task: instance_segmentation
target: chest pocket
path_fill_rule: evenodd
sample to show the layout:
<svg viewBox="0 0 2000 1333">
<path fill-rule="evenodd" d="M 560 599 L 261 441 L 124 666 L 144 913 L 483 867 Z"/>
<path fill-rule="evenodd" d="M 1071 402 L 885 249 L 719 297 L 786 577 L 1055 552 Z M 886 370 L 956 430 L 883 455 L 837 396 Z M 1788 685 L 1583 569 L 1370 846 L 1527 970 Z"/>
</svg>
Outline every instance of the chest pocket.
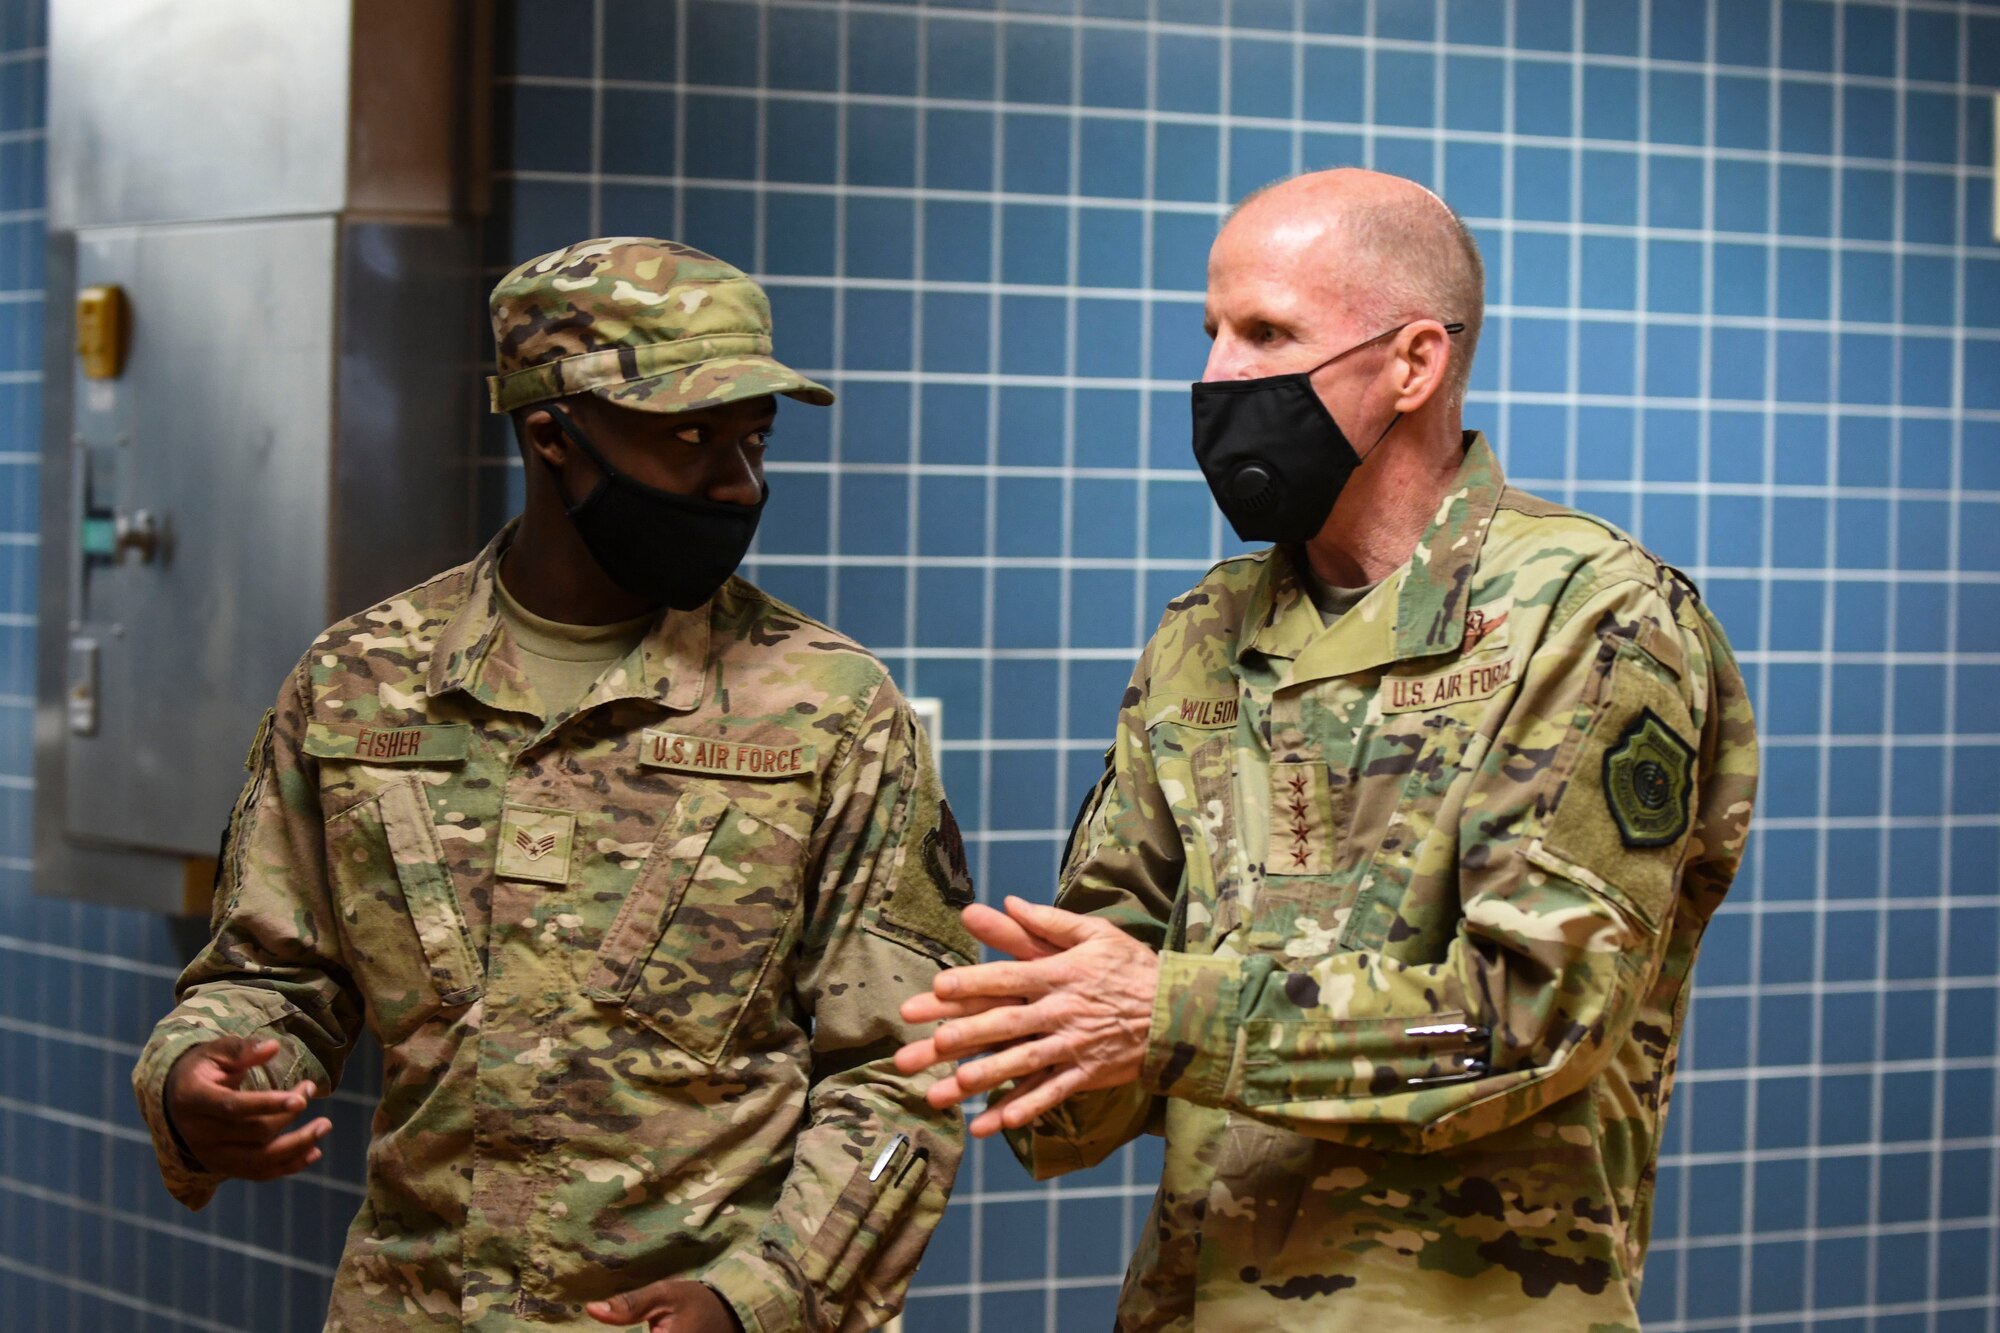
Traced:
<svg viewBox="0 0 2000 1333">
<path fill-rule="evenodd" d="M 1177 889 L 1167 947 L 1205 952 L 1205 946 L 1229 932 L 1238 922 L 1242 874 L 1241 831 L 1232 790 L 1233 731 L 1185 727 L 1169 721 L 1152 726 L 1149 738 L 1162 791 L 1167 799 L 1184 852 L 1184 879 Z"/>
<path fill-rule="evenodd" d="M 325 851 L 348 966 L 364 995 L 371 1024 L 383 1045 L 394 1045 L 442 1010 L 468 1005 L 481 994 L 480 973 L 465 920 L 430 814 L 425 784 L 415 775 L 402 775 L 330 818 L 325 825 Z"/>
<path fill-rule="evenodd" d="M 724 1057 L 752 1004 L 768 1008 L 774 1001 L 765 984 L 778 943 L 788 935 L 797 904 L 803 847 L 785 828 L 747 814 L 719 790 L 695 786 L 684 792 L 664 823 L 585 981 L 585 994 L 596 1003 L 620 1006 L 628 1016 L 707 1065 Z"/>
<path fill-rule="evenodd" d="M 1354 813 L 1350 834 L 1366 861 L 1341 940 L 1344 949 L 1379 950 L 1392 941 L 1402 942 L 1395 955 L 1415 962 L 1440 958 L 1457 925 L 1458 822 L 1469 784 L 1460 779 L 1478 768 L 1490 741 L 1480 728 L 1489 706 L 1481 701 L 1390 714 L 1377 732 L 1364 740 L 1353 777 Z M 1437 892 L 1423 892 L 1424 884 L 1435 884 Z"/>
</svg>

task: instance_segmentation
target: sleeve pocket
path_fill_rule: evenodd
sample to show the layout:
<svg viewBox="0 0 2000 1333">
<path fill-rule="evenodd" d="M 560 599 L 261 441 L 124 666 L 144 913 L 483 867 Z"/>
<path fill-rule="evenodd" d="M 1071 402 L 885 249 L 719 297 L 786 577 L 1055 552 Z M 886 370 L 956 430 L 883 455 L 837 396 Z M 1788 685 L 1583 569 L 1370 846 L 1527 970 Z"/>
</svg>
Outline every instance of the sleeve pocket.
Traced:
<svg viewBox="0 0 2000 1333">
<path fill-rule="evenodd" d="M 802 1274 L 818 1291 L 847 1294 L 848 1313 L 839 1326 L 842 1330 L 874 1328 L 891 1314 L 887 1291 L 877 1289 L 870 1275 L 905 1276 L 916 1267 L 930 1228 L 909 1226 L 917 1209 L 926 1208 L 934 1218 L 944 1210 L 945 1190 L 931 1179 L 928 1154 L 921 1149 L 901 1152 L 881 1175 L 871 1180 L 875 1159 L 863 1158 L 809 1243 L 802 1260 Z"/>
<path fill-rule="evenodd" d="M 1626 647 L 1617 652 L 1603 697 L 1578 745 L 1544 837 L 1529 849 L 1529 858 L 1581 879 L 1620 904 L 1651 932 L 1670 912 L 1696 794 L 1695 731 L 1687 703 L 1638 648 Z"/>
</svg>

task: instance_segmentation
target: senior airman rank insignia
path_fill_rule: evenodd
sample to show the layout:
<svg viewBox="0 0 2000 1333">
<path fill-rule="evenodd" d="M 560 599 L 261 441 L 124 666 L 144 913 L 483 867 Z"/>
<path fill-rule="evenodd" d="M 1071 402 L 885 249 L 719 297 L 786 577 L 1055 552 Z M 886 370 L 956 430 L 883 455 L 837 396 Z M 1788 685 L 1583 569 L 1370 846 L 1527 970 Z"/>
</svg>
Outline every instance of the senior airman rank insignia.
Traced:
<svg viewBox="0 0 2000 1333">
<path fill-rule="evenodd" d="M 532 881 L 555 885 L 566 885 L 569 879 L 575 816 L 569 812 L 507 803 L 504 808 L 499 840 L 496 874 L 502 878 Z"/>
<path fill-rule="evenodd" d="M 1635 717 L 1616 743 L 1604 753 L 1603 785 L 1607 803 L 1627 847 L 1659 847 L 1673 844 L 1688 829 L 1695 751 L 1648 707 Z"/>
</svg>

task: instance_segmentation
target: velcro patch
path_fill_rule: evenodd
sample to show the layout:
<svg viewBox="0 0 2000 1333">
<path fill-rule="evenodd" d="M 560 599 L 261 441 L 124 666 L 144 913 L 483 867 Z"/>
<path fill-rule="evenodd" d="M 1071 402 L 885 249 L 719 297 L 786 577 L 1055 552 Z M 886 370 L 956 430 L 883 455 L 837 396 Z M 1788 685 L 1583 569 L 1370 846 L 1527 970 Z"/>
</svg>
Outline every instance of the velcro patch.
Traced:
<svg viewBox="0 0 2000 1333">
<path fill-rule="evenodd" d="M 941 961 L 946 953 L 968 962 L 978 958 L 978 947 L 963 924 L 958 911 L 976 899 L 960 831 L 947 802 L 938 800 L 936 823 L 905 853 L 873 930 L 877 933 L 915 947 Z"/>
<path fill-rule="evenodd" d="M 1619 648 L 1608 668 L 1610 679 L 1591 691 L 1602 701 L 1582 733 L 1564 744 L 1575 757 L 1558 763 L 1566 767 L 1546 834 L 1528 849 L 1529 860 L 1552 856 L 1577 871 L 1558 870 L 1593 886 L 1624 905 L 1650 931 L 1670 916 L 1678 881 L 1679 851 L 1696 801 L 1694 755 L 1684 738 L 1698 734 L 1684 700 L 1651 657 L 1634 647 Z"/>
<path fill-rule="evenodd" d="M 1606 800 L 1626 847 L 1661 847 L 1676 843 L 1688 827 L 1695 751 L 1648 706 L 1636 715 L 1613 746 L 1603 753 L 1603 783 Z"/>
<path fill-rule="evenodd" d="M 976 899 L 961 832 L 947 803 L 941 803 L 939 825 L 927 832 L 923 840 L 923 854 L 945 902 L 953 908 L 964 908 Z"/>
<path fill-rule="evenodd" d="M 504 806 L 495 873 L 497 877 L 562 885 L 568 884 L 576 816 L 570 812 L 508 803 Z"/>
<path fill-rule="evenodd" d="M 642 766 L 741 779 L 779 780 L 796 778 L 816 771 L 816 746 L 795 743 L 775 745 L 678 734 L 648 729 L 643 733 L 640 760 Z"/>
<path fill-rule="evenodd" d="M 1382 714 L 1388 715 L 1484 700 L 1514 682 L 1517 662 L 1515 658 L 1503 658 L 1489 662 L 1464 665 L 1426 677 L 1385 677 L 1380 684 L 1378 697 Z"/>
<path fill-rule="evenodd" d="M 304 746 L 305 752 L 319 758 L 350 760 L 371 764 L 438 763 L 462 762 L 468 755 L 472 728 L 465 723 L 379 728 L 363 724 L 333 724 L 313 722 L 308 725 Z"/>
</svg>

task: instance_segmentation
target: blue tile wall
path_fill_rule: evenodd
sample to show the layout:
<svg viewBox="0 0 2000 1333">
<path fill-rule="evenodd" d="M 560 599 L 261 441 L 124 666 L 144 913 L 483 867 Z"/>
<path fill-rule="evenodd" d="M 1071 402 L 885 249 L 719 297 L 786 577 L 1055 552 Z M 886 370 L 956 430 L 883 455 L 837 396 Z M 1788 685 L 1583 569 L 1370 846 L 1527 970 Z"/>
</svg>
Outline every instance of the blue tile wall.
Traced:
<svg viewBox="0 0 2000 1333">
<path fill-rule="evenodd" d="M 774 466 L 781 524 L 759 544 L 755 576 L 878 647 L 913 691 L 945 700 L 945 769 L 990 891 L 1042 892 L 1070 811 L 1092 778 L 1125 669 L 1163 601 L 1231 547 L 1186 453 L 1183 385 L 1202 365 L 1198 311 L 1206 250 L 1222 210 L 1243 191 L 1303 167 L 1358 162 L 1407 173 L 1437 188 L 1472 221 L 1490 260 L 1489 325 L 1468 417 L 1493 433 L 1517 481 L 1619 521 L 1700 580 L 1743 651 L 1768 734 L 1765 816 L 1734 900 L 1714 927 L 1691 1014 L 1646 1297 L 1647 1327 L 1992 1325 L 1996 1285 L 1995 1048 L 2000 789 L 1984 768 L 2000 745 L 2000 337 L 2000 249 L 1991 244 L 1990 89 L 2000 77 L 2000 15 L 1991 4 L 1733 0 L 1187 0 L 814 4 L 659 0 L 652 73 L 578 73 L 561 43 L 514 42 L 513 88 L 597 96 L 602 112 L 645 116 L 588 144 L 552 114 L 518 144 L 514 185 L 535 198 L 495 230 L 495 269 L 546 240 L 543 217 L 674 234 L 754 267 L 772 286 L 782 349 L 826 373 L 845 396 L 823 425 L 788 407 Z M 976 1151 L 911 1303 L 917 1329 L 1102 1328 L 1154 1169 L 1134 1153 L 1055 1191 L 1032 1188 L 1003 1153 Z M 624 189 L 644 185 L 651 213 L 626 212 Z M 608 36 L 641 4 L 599 10 Z"/>
<path fill-rule="evenodd" d="M 663 0 L 505 0 L 501 12 L 491 269 L 594 232 L 666 233 L 715 250 L 763 276 L 777 308 L 779 351 L 840 388 L 836 409 L 785 408 L 774 448 L 772 510 L 749 571 L 768 587 L 875 645 L 911 691 L 945 701 L 943 766 L 987 891 L 1046 895 L 1070 812 L 1093 778 L 1124 677 L 1161 604 L 1232 547 L 1186 454 L 1184 382 L 1200 373 L 1203 256 L 1221 213 L 1240 192 L 1297 169 L 1351 162 L 1403 172 L 1435 187 L 1473 223 L 1489 258 L 1489 324 L 1467 417 L 1494 437 L 1516 482 L 1615 519 L 1697 578 L 1738 645 L 1764 720 L 1766 796 L 1743 876 L 1703 951 L 1662 1171 L 1644 1306 L 1647 1328 L 1997 1329 L 2000 1259 L 2000 461 L 2000 247 L 1990 241 L 2000 4 L 1985 0 Z M 0 0 L 0 1327 L 314 1330 L 357 1184 L 374 1084 L 364 1058 L 336 1102 L 334 1151 L 313 1172 L 185 1213 L 159 1189 L 124 1074 L 170 991 L 182 947 L 160 919 L 32 897 L 27 888 L 41 306 L 45 9 L 37 0 Z M 1002 1149 L 975 1147 L 909 1305 L 915 1332 L 1104 1329 L 1160 1163 L 1156 1140 L 1051 1188 L 1031 1184 Z M 491 522 L 519 498 L 506 436 L 490 431 L 480 458 Z"/>
</svg>

